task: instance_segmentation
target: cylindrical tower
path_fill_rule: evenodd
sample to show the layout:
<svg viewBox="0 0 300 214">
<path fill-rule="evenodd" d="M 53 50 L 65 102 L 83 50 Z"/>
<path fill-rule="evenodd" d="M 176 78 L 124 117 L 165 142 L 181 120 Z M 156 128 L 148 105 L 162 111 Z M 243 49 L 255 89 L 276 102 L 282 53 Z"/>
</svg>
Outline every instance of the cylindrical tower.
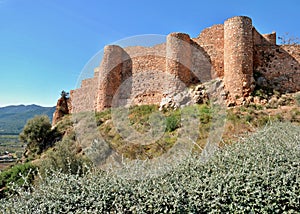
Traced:
<svg viewBox="0 0 300 214">
<path fill-rule="evenodd" d="M 96 111 L 100 111 L 106 108 L 111 107 L 112 101 L 115 94 L 122 82 L 122 72 L 123 58 L 123 54 L 124 50 L 120 47 L 116 45 L 110 45 L 106 46 L 105 45 L 103 58 L 100 67 L 99 72 L 98 91 L 96 101 Z"/>
<path fill-rule="evenodd" d="M 252 20 L 248 17 L 242 16 L 238 16 L 229 19 L 225 21 L 224 26 L 224 81 L 226 90 L 229 92 L 231 99 L 236 100 L 243 97 L 248 96 L 251 92 L 253 88 L 253 49 L 252 26 Z"/>
<path fill-rule="evenodd" d="M 175 80 L 179 80 L 185 83 L 185 84 L 189 84 L 191 81 L 192 77 L 191 73 L 192 63 L 192 54 L 191 50 L 190 37 L 188 34 L 180 33 L 172 33 L 167 36 L 166 49 L 166 72 L 169 74 L 174 75 L 175 79 Z"/>
</svg>

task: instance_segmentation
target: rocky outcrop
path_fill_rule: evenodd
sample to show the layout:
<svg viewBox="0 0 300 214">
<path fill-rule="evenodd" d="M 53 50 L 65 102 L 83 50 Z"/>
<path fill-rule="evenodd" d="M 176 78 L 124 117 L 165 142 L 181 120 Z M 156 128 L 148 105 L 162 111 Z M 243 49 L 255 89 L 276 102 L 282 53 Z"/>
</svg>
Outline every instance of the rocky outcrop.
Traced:
<svg viewBox="0 0 300 214">
<path fill-rule="evenodd" d="M 63 116 L 67 114 L 71 113 L 72 107 L 71 100 L 70 98 L 62 97 L 57 101 L 56 109 L 53 115 L 52 125 L 54 126 L 59 121 L 60 121 Z"/>
<path fill-rule="evenodd" d="M 176 109 L 190 105 L 197 104 L 202 104 L 212 102 L 221 105 L 225 103 L 225 100 L 227 95 L 224 89 L 224 84 L 222 79 L 218 78 L 211 81 L 196 85 L 195 86 L 182 91 L 182 92 L 170 94 L 162 99 L 159 110 L 170 109 Z"/>
</svg>

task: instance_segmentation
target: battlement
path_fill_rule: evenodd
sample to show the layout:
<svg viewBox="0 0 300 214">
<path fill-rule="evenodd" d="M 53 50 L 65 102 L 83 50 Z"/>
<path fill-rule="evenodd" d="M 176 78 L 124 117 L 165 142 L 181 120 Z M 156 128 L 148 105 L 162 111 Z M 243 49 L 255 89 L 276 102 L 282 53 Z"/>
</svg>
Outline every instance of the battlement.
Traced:
<svg viewBox="0 0 300 214">
<path fill-rule="evenodd" d="M 72 112 L 89 111 L 100 111 L 111 106 L 149 104 L 159 104 L 162 98 L 191 85 L 201 82 L 205 82 L 217 77 L 224 79 L 225 88 L 229 94 L 229 100 L 238 103 L 246 97 L 250 95 L 256 85 L 270 87 L 283 92 L 300 91 L 300 46 L 282 46 L 276 44 L 276 33 L 266 34 L 261 34 L 253 27 L 251 18 L 243 16 L 238 16 L 227 19 L 223 24 L 215 25 L 202 31 L 197 38 L 192 38 L 186 33 L 172 33 L 167 36 L 166 42 L 152 47 L 143 47 L 139 46 L 122 48 L 116 45 L 109 45 L 104 48 L 104 54 L 100 66 L 95 69 L 95 74 L 93 78 L 82 81 L 81 88 L 71 91 L 72 107 Z"/>
</svg>

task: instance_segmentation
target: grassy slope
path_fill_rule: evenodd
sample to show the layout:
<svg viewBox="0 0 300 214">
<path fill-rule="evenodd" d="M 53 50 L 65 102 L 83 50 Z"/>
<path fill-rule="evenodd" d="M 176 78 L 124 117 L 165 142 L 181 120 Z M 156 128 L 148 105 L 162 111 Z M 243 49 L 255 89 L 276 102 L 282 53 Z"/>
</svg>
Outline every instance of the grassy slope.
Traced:
<svg viewBox="0 0 300 214">
<path fill-rule="evenodd" d="M 125 142 L 117 131 L 111 118 L 111 114 L 109 110 L 96 114 L 96 121 L 101 135 L 110 145 L 113 149 L 121 153 L 126 157 L 133 158 L 139 158 L 144 159 L 159 156 L 173 146 L 177 139 L 180 131 L 181 123 L 181 113 L 179 110 L 173 111 L 168 111 L 164 113 L 166 121 L 166 132 L 159 140 L 148 145 L 138 145 L 134 143 Z M 247 108 L 242 106 L 226 110 L 226 122 L 223 134 L 223 142 L 219 145 L 228 144 L 235 141 L 240 137 L 249 132 L 253 132 L 257 130 L 257 128 L 262 127 L 269 122 L 276 121 L 288 121 L 300 124 L 300 108 L 296 106 L 288 106 L 280 108 L 262 110 L 260 106 L 252 106 Z M 143 135 L 150 128 L 149 117 L 152 113 L 157 111 L 157 106 L 139 106 L 137 107 L 132 107 L 128 116 L 132 127 Z M 211 126 L 212 114 L 211 109 L 206 105 L 199 105 L 192 107 L 187 107 L 190 109 L 196 109 L 199 120 L 198 127 L 197 127 L 199 135 L 197 139 L 197 144 L 203 148 L 207 140 Z"/>
<path fill-rule="evenodd" d="M 110 109 L 94 115 L 92 115 L 91 124 L 87 124 L 90 130 L 85 130 L 85 135 L 81 136 L 85 139 L 94 139 L 94 133 L 92 129 L 96 129 L 97 137 L 100 134 L 103 139 L 108 143 L 110 148 L 122 155 L 131 159 L 149 159 L 160 156 L 170 149 L 179 137 L 182 126 L 180 119 L 181 115 L 179 110 L 162 112 L 166 120 L 166 130 L 164 135 L 158 140 L 146 145 L 139 145 L 135 143 L 129 143 L 125 141 L 116 130 L 113 123 Z M 275 109 L 267 109 L 263 110 L 261 106 L 253 105 L 249 107 L 238 107 L 227 110 L 226 123 L 222 141 L 219 146 L 223 147 L 234 142 L 240 137 L 246 136 L 248 132 L 253 132 L 269 123 L 276 122 L 288 121 L 296 124 L 300 124 L 300 112 L 299 106 L 286 106 Z M 187 112 L 192 112 L 196 109 L 196 115 L 199 120 L 199 124 L 197 128 L 200 134 L 195 142 L 199 145 L 194 147 L 194 151 L 198 151 L 199 147 L 203 148 L 206 142 L 210 129 L 213 111 L 206 105 L 199 105 L 187 108 Z M 158 106 L 136 106 L 130 108 L 128 116 L 130 124 L 134 129 L 143 134 L 148 131 L 150 126 L 149 119 L 152 113 L 158 111 Z M 75 135 L 71 130 L 73 116 L 68 116 L 58 124 L 58 128 L 62 131 L 67 131 L 66 137 L 73 138 L 68 135 Z M 81 119 L 86 118 L 85 113 L 76 117 L 75 126 L 80 123 Z M 89 142 L 80 141 L 81 145 L 89 146 Z M 47 152 L 41 156 L 43 159 L 47 158 Z M 39 159 L 34 162 L 39 164 Z M 53 151 L 58 150 L 56 147 Z"/>
<path fill-rule="evenodd" d="M 203 212 L 208 213 L 297 213 L 299 209 L 300 162 L 299 137 L 300 127 L 287 123 L 273 123 L 243 141 L 225 147 L 204 163 L 199 157 L 193 156 L 174 169 L 168 170 L 161 176 L 138 180 L 127 180 L 114 173 L 92 171 L 83 176 L 63 174 L 58 172 L 48 176 L 36 189 L 32 195 L 21 191 L 19 197 L 3 200 L 0 204 L 0 209 L 7 212 L 20 213 L 57 212 L 80 213 L 90 212 L 95 213 L 195 213 Z"/>
</svg>

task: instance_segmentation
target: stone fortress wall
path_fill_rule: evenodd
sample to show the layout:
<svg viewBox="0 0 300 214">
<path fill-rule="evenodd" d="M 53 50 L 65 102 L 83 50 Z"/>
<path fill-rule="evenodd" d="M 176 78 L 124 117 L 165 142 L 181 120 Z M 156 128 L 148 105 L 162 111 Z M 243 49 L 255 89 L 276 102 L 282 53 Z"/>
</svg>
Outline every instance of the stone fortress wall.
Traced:
<svg viewBox="0 0 300 214">
<path fill-rule="evenodd" d="M 149 47 L 142 47 L 138 46 L 122 48 L 115 45 L 109 45 L 105 47 L 102 62 L 95 70 L 93 78 L 83 80 L 80 88 L 71 91 L 72 109 L 73 113 L 84 111 L 100 111 L 111 106 L 149 104 L 159 104 L 162 98 L 193 84 L 208 81 L 216 77 L 223 78 L 226 89 L 229 95 L 228 99 L 238 104 L 253 91 L 256 85 L 270 87 L 282 92 L 291 92 L 300 91 L 300 45 L 276 45 L 276 33 L 262 35 L 253 27 L 251 18 L 243 16 L 237 16 L 227 19 L 223 24 L 219 24 L 203 30 L 197 38 L 192 38 L 188 35 L 183 33 L 172 33 L 168 35 L 165 43 Z"/>
</svg>

